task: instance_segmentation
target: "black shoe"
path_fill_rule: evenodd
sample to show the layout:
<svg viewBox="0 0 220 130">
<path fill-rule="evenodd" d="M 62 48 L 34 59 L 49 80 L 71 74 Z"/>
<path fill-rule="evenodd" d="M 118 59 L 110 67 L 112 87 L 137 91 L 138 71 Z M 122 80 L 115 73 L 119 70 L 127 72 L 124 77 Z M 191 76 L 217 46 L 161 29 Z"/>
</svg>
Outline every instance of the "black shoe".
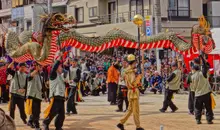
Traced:
<svg viewBox="0 0 220 130">
<path fill-rule="evenodd" d="M 145 130 L 142 128 L 136 128 L 136 130 Z"/>
<path fill-rule="evenodd" d="M 66 112 L 66 115 L 69 116 L 70 116 L 70 112 Z"/>
<path fill-rule="evenodd" d="M 118 105 L 115 103 L 111 102 L 110 105 Z"/>
<path fill-rule="evenodd" d="M 49 126 L 48 126 L 44 124 L 44 130 L 49 130 Z"/>
<path fill-rule="evenodd" d="M 40 128 L 35 128 L 35 130 L 43 130 Z"/>
<path fill-rule="evenodd" d="M 123 110 L 119 109 L 117 110 L 115 111 L 117 112 L 123 112 Z"/>
<path fill-rule="evenodd" d="M 211 121 L 207 121 L 208 124 L 213 124 L 213 122 Z"/>
<path fill-rule="evenodd" d="M 78 114 L 76 110 L 75 112 L 72 112 L 72 114 Z"/>
<path fill-rule="evenodd" d="M 77 104 L 79 103 L 75 103 L 75 106 L 79 105 Z"/>
<path fill-rule="evenodd" d="M 171 113 L 175 113 L 178 109 L 177 107 L 176 109 L 171 111 Z"/>
<path fill-rule="evenodd" d="M 198 123 L 196 124 L 201 124 L 203 123 L 199 120 L 195 121 Z"/>
<path fill-rule="evenodd" d="M 125 130 L 124 127 L 124 125 L 120 123 L 116 126 L 121 130 Z"/>
<path fill-rule="evenodd" d="M 165 110 L 161 109 L 159 109 L 160 112 L 165 113 Z"/>
<path fill-rule="evenodd" d="M 33 124 L 34 123 L 28 122 L 27 125 L 28 126 L 32 127 L 30 128 L 35 128 Z"/>
<path fill-rule="evenodd" d="M 127 112 L 127 109 L 123 111 L 123 112 Z"/>
<path fill-rule="evenodd" d="M 54 130 L 64 130 L 61 128 L 57 128 Z"/>
<path fill-rule="evenodd" d="M 24 122 L 22 123 L 27 124 L 27 121 L 25 120 L 22 121 Z"/>
</svg>

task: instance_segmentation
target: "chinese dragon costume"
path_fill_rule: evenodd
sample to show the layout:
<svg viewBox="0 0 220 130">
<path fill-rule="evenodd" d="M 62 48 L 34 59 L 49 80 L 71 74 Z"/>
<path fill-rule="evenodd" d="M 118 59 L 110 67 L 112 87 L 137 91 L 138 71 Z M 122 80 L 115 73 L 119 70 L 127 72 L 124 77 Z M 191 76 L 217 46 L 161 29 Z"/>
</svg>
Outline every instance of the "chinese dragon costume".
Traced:
<svg viewBox="0 0 220 130">
<path fill-rule="evenodd" d="M 93 38 L 87 37 L 79 33 L 71 27 L 76 23 L 74 18 L 70 16 L 64 15 L 59 13 L 55 13 L 57 14 L 46 15 L 42 17 L 42 21 L 43 25 L 41 33 L 33 33 L 30 31 L 24 31 L 19 35 L 14 32 L 10 32 L 6 33 L 4 42 L 4 46 L 6 50 L 8 55 L 13 58 L 17 62 L 24 62 L 30 60 L 34 60 L 43 65 L 47 65 L 52 63 L 56 52 L 65 47 L 71 46 L 78 49 L 85 51 L 92 52 L 101 52 L 107 49 L 119 46 L 129 48 L 134 48 L 138 49 L 138 38 L 123 31 L 118 29 L 114 29 L 110 31 L 105 35 L 97 38 Z M 190 43 L 185 40 L 178 34 L 174 32 L 163 32 L 153 36 L 141 36 L 140 43 L 140 49 L 165 48 L 170 48 L 184 55 L 193 54 L 200 50 L 207 54 L 211 52 L 215 47 L 215 44 L 212 38 L 210 30 L 210 26 L 203 16 L 199 20 L 199 24 L 193 26 L 191 33 L 192 39 Z"/>
</svg>

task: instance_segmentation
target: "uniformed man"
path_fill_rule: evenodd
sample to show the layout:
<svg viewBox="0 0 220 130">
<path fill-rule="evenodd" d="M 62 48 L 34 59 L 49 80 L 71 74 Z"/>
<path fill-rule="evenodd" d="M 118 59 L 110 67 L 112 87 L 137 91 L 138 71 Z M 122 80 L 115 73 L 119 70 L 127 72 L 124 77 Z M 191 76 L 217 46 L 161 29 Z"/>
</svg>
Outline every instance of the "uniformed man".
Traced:
<svg viewBox="0 0 220 130">
<path fill-rule="evenodd" d="M 34 67 L 31 71 L 28 77 L 27 95 L 27 97 L 26 106 L 29 108 L 26 108 L 26 115 L 27 113 L 31 114 L 29 119 L 28 124 L 29 126 L 36 129 L 36 130 L 40 130 L 39 120 L 40 118 L 41 103 L 42 99 L 42 78 L 40 74 L 40 66 L 36 63 L 34 63 Z M 28 110 L 29 109 L 31 110 Z"/>
<path fill-rule="evenodd" d="M 78 60 L 76 59 L 71 59 L 70 64 L 71 62 L 71 66 L 68 74 L 67 75 L 70 88 L 70 90 L 67 102 L 67 114 L 69 115 L 71 111 L 72 113 L 73 114 L 77 114 L 77 111 L 75 105 L 75 97 L 78 83 L 79 83 L 81 76 L 81 72 L 79 68 L 78 67 Z"/>
<path fill-rule="evenodd" d="M 133 54 L 129 54 L 131 55 L 128 55 L 127 59 L 129 66 L 126 68 L 125 73 L 125 83 L 128 89 L 128 96 L 129 106 L 127 111 L 125 115 L 120 121 L 120 122 L 117 126 L 120 130 L 124 130 L 124 124 L 128 119 L 132 113 L 133 113 L 135 125 L 136 125 L 136 130 L 145 130 L 140 126 L 139 113 L 139 88 L 138 88 L 142 78 L 142 75 L 138 75 L 136 78 L 136 69 L 135 71 L 136 63 L 135 56 Z"/>
<path fill-rule="evenodd" d="M 27 81 L 27 74 L 25 73 L 26 71 L 26 64 L 24 63 L 20 63 L 19 65 L 19 69 L 20 70 L 16 71 L 15 66 L 13 61 L 8 67 L 7 71 L 8 73 L 8 74 L 12 75 L 13 78 L 11 79 L 10 88 L 10 92 L 11 96 L 9 110 L 10 108 L 10 115 L 14 120 L 15 110 L 15 104 L 19 108 L 20 116 L 24 124 L 26 124 L 26 116 L 24 106 L 26 89 Z"/>
<path fill-rule="evenodd" d="M 169 77 L 168 77 L 166 85 L 165 95 L 162 109 L 158 110 L 161 112 L 165 112 L 166 111 L 168 107 L 170 107 L 172 111 L 170 112 L 174 112 L 178 110 L 178 109 L 174 103 L 172 101 L 173 93 L 177 92 L 180 88 L 181 82 L 181 72 L 178 68 L 178 66 L 176 62 L 174 62 L 170 65 L 172 66 L 172 71 L 173 71 Z"/>
<path fill-rule="evenodd" d="M 202 70 L 201 72 L 200 65 L 196 64 L 193 66 L 193 70 L 195 71 L 192 76 L 192 80 L 191 87 L 192 89 L 195 93 L 195 116 L 197 123 L 197 124 L 201 124 L 201 119 L 203 106 L 205 106 L 206 112 L 206 119 L 208 123 L 209 124 L 213 124 L 212 120 L 214 119 L 213 115 L 214 116 L 212 108 L 211 93 L 211 87 L 208 80 L 208 68 L 207 64 L 202 56 L 199 57 L 202 59 L 203 66 L 202 64 Z M 200 59 L 198 58 L 193 61 L 199 63 Z"/>
<path fill-rule="evenodd" d="M 49 130 L 49 125 L 50 123 L 56 115 L 55 124 L 56 130 L 62 130 L 63 123 L 65 118 L 65 111 L 64 107 L 65 97 L 65 82 L 66 80 L 64 78 L 62 65 L 60 60 L 62 55 L 61 53 L 58 59 L 55 63 L 51 70 L 49 82 L 50 82 L 49 86 L 50 92 L 49 91 L 50 104 L 46 110 L 45 109 L 44 116 L 45 118 L 43 122 L 44 128 L 44 130 Z"/>
<path fill-rule="evenodd" d="M 119 83 L 118 96 L 118 110 L 115 111 L 118 112 L 122 112 L 123 110 L 123 101 L 125 101 L 126 108 L 125 112 L 128 108 L 128 104 L 129 104 L 127 96 L 128 89 L 127 89 L 124 78 L 125 69 L 127 66 L 127 62 L 125 58 L 122 63 L 122 67 L 120 71 Z"/>
<path fill-rule="evenodd" d="M 190 72 L 187 78 L 187 84 L 189 84 L 189 94 L 188 103 L 189 115 L 194 115 L 194 105 L 195 93 L 192 88 L 191 83 L 192 83 L 192 79 L 190 78 L 192 78 L 192 74 L 194 73 L 192 69 L 192 72 Z"/>
</svg>

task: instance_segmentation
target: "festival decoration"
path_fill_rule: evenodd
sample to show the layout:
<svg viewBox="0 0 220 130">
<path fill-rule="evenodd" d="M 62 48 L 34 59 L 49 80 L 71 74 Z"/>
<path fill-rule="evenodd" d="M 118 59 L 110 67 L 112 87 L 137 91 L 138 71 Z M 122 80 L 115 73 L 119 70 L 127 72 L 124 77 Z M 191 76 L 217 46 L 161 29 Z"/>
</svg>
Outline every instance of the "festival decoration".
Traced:
<svg viewBox="0 0 220 130">
<path fill-rule="evenodd" d="M 97 38 L 93 38 L 87 37 L 79 33 L 71 27 L 75 25 L 75 19 L 72 17 L 58 13 L 56 14 L 46 15 L 42 17 L 43 29 L 40 33 L 34 33 L 27 31 L 22 32 L 19 36 L 13 32 L 8 32 L 5 36 L 5 42 L 4 42 L 7 53 L 17 62 L 24 62 L 29 60 L 33 60 L 37 61 L 40 65 L 47 65 L 52 63 L 56 52 L 61 49 L 70 46 L 85 51 L 98 53 L 110 48 L 117 47 L 121 46 L 122 47 L 138 49 L 138 38 L 123 31 L 118 29 L 114 29 L 110 31 L 105 35 Z M 165 32 L 149 37 L 141 36 L 140 41 L 140 49 L 165 48 L 170 48 L 184 55 L 192 54 L 196 53 L 200 50 L 208 54 L 215 48 L 215 44 L 211 36 L 211 33 L 209 28 L 210 26 L 203 16 L 199 20 L 199 24 L 192 27 L 192 38 L 191 43 L 184 40 L 181 36 L 174 32 Z M 139 18 L 137 17 L 137 23 Z M 60 45 L 57 44 L 60 43 Z"/>
</svg>

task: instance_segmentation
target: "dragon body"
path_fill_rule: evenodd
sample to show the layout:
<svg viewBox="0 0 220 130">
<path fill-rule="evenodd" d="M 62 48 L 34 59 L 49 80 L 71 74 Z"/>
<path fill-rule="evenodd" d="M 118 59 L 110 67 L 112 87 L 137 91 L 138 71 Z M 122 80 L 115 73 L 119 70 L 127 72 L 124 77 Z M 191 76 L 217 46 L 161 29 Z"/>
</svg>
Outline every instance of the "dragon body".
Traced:
<svg viewBox="0 0 220 130">
<path fill-rule="evenodd" d="M 5 47 L 7 52 L 15 61 L 20 62 L 24 62 L 28 60 L 34 60 L 43 65 L 47 65 L 52 63 L 56 52 L 61 49 L 65 47 L 71 46 L 78 49 L 85 51 L 94 52 L 101 52 L 109 48 L 122 46 L 122 47 L 139 49 L 138 38 L 123 31 L 118 29 L 114 29 L 110 31 L 105 35 L 97 38 L 93 38 L 87 37 L 81 34 L 65 25 L 69 25 L 75 23 L 74 17 L 70 17 L 60 14 L 51 14 L 53 15 L 45 16 L 42 21 L 44 24 L 42 31 L 39 33 L 34 33 L 27 31 L 25 31 L 18 36 L 15 32 L 8 32 L 5 36 Z M 202 16 L 199 20 L 199 24 L 192 27 L 192 38 L 191 43 L 185 40 L 175 32 L 166 32 L 156 35 L 148 37 L 144 36 L 141 36 L 140 43 L 140 49 L 165 48 L 170 48 L 184 55 L 196 53 L 200 50 L 208 54 L 215 48 L 215 44 L 213 40 L 209 29 L 209 25 Z"/>
</svg>

